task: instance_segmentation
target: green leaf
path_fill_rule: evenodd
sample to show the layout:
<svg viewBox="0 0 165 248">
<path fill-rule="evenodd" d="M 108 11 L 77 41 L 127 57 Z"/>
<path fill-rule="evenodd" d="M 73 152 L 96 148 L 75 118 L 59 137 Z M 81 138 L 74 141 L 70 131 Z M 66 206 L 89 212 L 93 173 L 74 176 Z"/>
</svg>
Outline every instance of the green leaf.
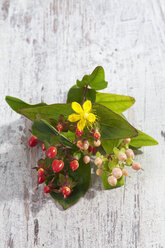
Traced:
<svg viewBox="0 0 165 248">
<path fill-rule="evenodd" d="M 75 181 L 73 182 L 77 182 L 77 185 L 73 188 L 73 192 L 65 199 L 61 193 L 59 194 L 52 192 L 50 193 L 53 198 L 58 201 L 60 205 L 62 205 L 65 210 L 74 204 L 85 194 L 88 189 L 90 184 L 91 174 L 91 169 L 90 164 L 84 164 L 83 159 L 82 157 L 81 160 L 79 162 L 79 167 L 75 172 L 69 171 L 69 176 Z"/>
<path fill-rule="evenodd" d="M 121 144 L 122 140 L 102 140 L 102 144 L 101 142 L 103 148 L 107 155 L 108 154 L 113 152 L 113 148 L 116 147 L 117 147 Z"/>
<path fill-rule="evenodd" d="M 67 99 L 67 103 L 71 103 L 75 101 L 81 104 L 83 99 L 84 88 L 80 88 L 76 85 L 72 86 L 74 87 L 71 87 L 68 93 Z M 86 101 L 87 99 L 90 100 L 93 104 L 95 101 L 96 95 L 96 91 L 92 89 L 87 88 L 86 95 Z"/>
<path fill-rule="evenodd" d="M 72 144 L 72 142 L 65 137 L 65 136 L 60 133 L 52 126 L 46 121 L 42 119 L 38 119 L 36 120 L 35 120 L 33 125 L 32 126 L 32 131 L 33 135 L 37 136 L 39 140 L 46 141 L 50 143 L 51 143 L 51 139 L 53 135 L 56 135 L 58 138 L 59 142 L 67 146 L 77 149 L 76 145 Z"/>
<path fill-rule="evenodd" d="M 132 97 L 128 96 L 120 95 L 105 93 L 101 93 L 97 92 L 96 95 L 96 103 L 102 104 L 103 105 L 115 112 L 120 114 L 124 111 L 131 107 L 135 102 L 135 99 Z"/>
<path fill-rule="evenodd" d="M 58 120 L 60 115 L 62 114 L 67 118 L 73 111 L 71 107 L 71 104 L 53 104 L 51 105 L 44 106 L 40 107 L 32 108 L 21 109 L 20 112 L 22 114 L 28 118 L 33 121 L 35 120 L 37 116 L 44 119 L 48 121 L 51 119 Z"/>
<path fill-rule="evenodd" d="M 112 189 L 123 186 L 124 184 L 124 176 L 123 176 L 119 179 L 117 180 L 117 184 L 118 185 L 114 186 L 109 185 L 108 181 L 108 177 L 106 173 L 104 171 L 101 176 L 103 184 L 105 190 Z"/>
<path fill-rule="evenodd" d="M 85 75 L 82 79 L 81 81 L 77 80 L 77 86 L 81 88 L 85 86 L 89 85 L 92 89 L 99 90 L 106 88 L 108 83 L 105 81 L 105 77 L 104 70 L 101 66 L 99 66 L 95 68 L 93 72 L 89 75 Z"/>
<path fill-rule="evenodd" d="M 130 137 L 134 137 L 138 135 L 138 133 L 137 131 L 129 122 L 124 119 L 118 114 L 117 114 L 108 108 L 102 105 L 98 104 L 94 104 L 93 107 L 96 114 L 98 116 L 101 128 L 101 136 L 102 140 L 117 139 L 121 139 Z"/>
<path fill-rule="evenodd" d="M 158 143 L 155 139 L 141 131 L 138 130 L 139 135 L 138 136 L 131 139 L 130 145 L 134 147 L 150 146 L 157 145 L 158 145 Z"/>
<path fill-rule="evenodd" d="M 23 108 L 35 108 L 39 106 L 43 106 L 47 105 L 45 103 L 41 103 L 33 105 L 34 104 L 29 104 L 17 98 L 9 96 L 5 96 L 7 97 L 5 99 L 8 104 L 15 112 L 20 113 L 20 109 Z"/>
</svg>

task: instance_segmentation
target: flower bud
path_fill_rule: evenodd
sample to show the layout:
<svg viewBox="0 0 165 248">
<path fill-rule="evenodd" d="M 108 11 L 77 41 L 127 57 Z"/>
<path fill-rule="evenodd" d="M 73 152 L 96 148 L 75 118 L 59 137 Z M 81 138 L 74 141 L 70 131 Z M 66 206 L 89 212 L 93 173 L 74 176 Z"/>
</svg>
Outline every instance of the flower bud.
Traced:
<svg viewBox="0 0 165 248">
<path fill-rule="evenodd" d="M 112 176 L 109 176 L 108 179 L 108 183 L 112 186 L 116 186 L 117 182 L 116 176 L 115 178 L 112 174 Z"/>
<path fill-rule="evenodd" d="M 119 152 L 117 156 L 119 160 L 119 161 L 124 162 L 127 158 L 126 154 L 122 152 Z"/>
<path fill-rule="evenodd" d="M 132 167 L 134 170 L 140 170 L 141 169 L 141 165 L 137 162 L 133 162 Z"/>
<path fill-rule="evenodd" d="M 90 161 L 90 157 L 86 155 L 87 156 L 84 156 L 83 160 L 85 164 L 88 164 Z"/>
<path fill-rule="evenodd" d="M 94 142 L 94 146 L 97 147 L 99 147 L 101 145 L 101 141 L 99 140 L 95 140 Z"/>
<path fill-rule="evenodd" d="M 102 173 L 102 170 L 103 169 L 99 168 L 96 170 L 96 173 L 99 177 Z"/>
<path fill-rule="evenodd" d="M 102 163 L 102 159 L 100 157 L 96 157 L 98 158 L 95 158 L 94 163 L 96 166 L 100 166 Z"/>
<path fill-rule="evenodd" d="M 127 158 L 131 158 L 134 159 L 134 153 L 132 149 L 128 149 L 127 148 L 126 153 Z"/>
<path fill-rule="evenodd" d="M 128 176 L 128 172 L 124 167 L 122 170 L 122 174 L 125 176 Z"/>
<path fill-rule="evenodd" d="M 123 140 L 124 144 L 129 144 L 131 141 L 131 139 L 129 138 L 127 138 Z"/>
<path fill-rule="evenodd" d="M 83 143 L 83 148 L 84 150 L 88 150 L 89 146 L 89 144 L 88 140 L 85 140 Z"/>
<path fill-rule="evenodd" d="M 118 179 L 122 177 L 122 172 L 120 168 L 114 168 L 112 171 L 112 175 L 116 178 Z"/>
</svg>

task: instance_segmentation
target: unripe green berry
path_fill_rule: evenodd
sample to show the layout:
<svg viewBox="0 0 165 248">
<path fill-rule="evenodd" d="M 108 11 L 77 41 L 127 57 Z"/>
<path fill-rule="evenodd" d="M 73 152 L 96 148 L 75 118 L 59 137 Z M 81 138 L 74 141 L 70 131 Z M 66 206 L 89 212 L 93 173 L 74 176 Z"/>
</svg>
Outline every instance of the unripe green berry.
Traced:
<svg viewBox="0 0 165 248">
<path fill-rule="evenodd" d="M 112 176 L 109 176 L 108 179 L 108 183 L 112 186 L 116 186 L 117 182 L 116 176 L 115 178 L 112 174 Z"/>
<path fill-rule="evenodd" d="M 116 178 L 118 179 L 122 177 L 122 172 L 120 168 L 114 168 L 112 171 L 112 175 Z"/>
</svg>

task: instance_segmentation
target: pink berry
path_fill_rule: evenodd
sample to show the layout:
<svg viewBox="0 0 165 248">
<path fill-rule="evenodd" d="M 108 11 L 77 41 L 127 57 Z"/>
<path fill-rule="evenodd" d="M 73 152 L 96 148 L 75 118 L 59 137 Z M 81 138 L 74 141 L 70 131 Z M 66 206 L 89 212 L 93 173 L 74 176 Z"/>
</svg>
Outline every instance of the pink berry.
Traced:
<svg viewBox="0 0 165 248">
<path fill-rule="evenodd" d="M 45 186 L 43 190 L 45 191 L 43 192 L 47 194 L 48 192 L 49 194 L 51 190 L 49 186 Z"/>
<path fill-rule="evenodd" d="M 127 158 L 134 158 L 134 153 L 132 149 L 128 149 L 127 148 L 126 153 Z"/>
<path fill-rule="evenodd" d="M 76 135 L 80 137 L 81 136 L 83 135 L 83 130 L 80 131 L 77 127 L 76 131 Z"/>
<path fill-rule="evenodd" d="M 96 173 L 99 177 L 102 173 L 102 170 L 103 169 L 99 168 L 96 170 Z"/>
<path fill-rule="evenodd" d="M 116 186 L 117 182 L 116 176 L 115 178 L 112 174 L 112 176 L 109 176 L 108 179 L 108 183 L 112 186 Z"/>
<path fill-rule="evenodd" d="M 124 144 L 129 144 L 131 141 L 131 139 L 129 138 L 127 138 L 123 140 Z"/>
<path fill-rule="evenodd" d="M 76 160 L 74 160 L 70 162 L 70 167 L 72 170 L 73 171 L 77 170 L 79 167 L 79 162 Z"/>
<path fill-rule="evenodd" d="M 88 150 L 89 146 L 89 144 L 88 140 L 85 140 L 83 143 L 83 148 L 84 150 Z"/>
<path fill-rule="evenodd" d="M 96 166 L 100 166 L 102 163 L 102 159 L 100 157 L 96 157 L 98 158 L 95 158 L 94 162 Z"/>
<path fill-rule="evenodd" d="M 122 170 L 122 174 L 125 176 L 128 176 L 128 172 L 124 167 Z"/>
<path fill-rule="evenodd" d="M 124 162 L 127 158 L 126 154 L 122 152 L 119 152 L 117 156 L 119 160 L 119 161 Z"/>
<path fill-rule="evenodd" d="M 46 153 L 47 157 L 49 157 L 51 159 L 55 157 L 57 153 L 57 151 L 56 147 L 52 147 L 48 148 L 48 149 Z"/>
<path fill-rule="evenodd" d="M 78 140 L 77 143 L 77 147 L 81 149 L 83 148 L 83 144 L 81 140 Z"/>
<path fill-rule="evenodd" d="M 122 176 L 122 172 L 120 168 L 114 168 L 112 171 L 112 175 L 117 179 L 121 178 Z"/>
<path fill-rule="evenodd" d="M 87 156 L 84 156 L 83 160 L 85 164 L 88 164 L 90 161 L 90 157 L 86 155 Z"/>
<path fill-rule="evenodd" d="M 134 170 L 140 170 L 141 169 L 141 165 L 137 162 L 133 162 L 132 167 Z"/>
<path fill-rule="evenodd" d="M 33 147 L 37 145 L 38 144 L 38 140 L 36 136 L 31 136 L 29 139 L 28 143 L 30 147 Z"/>
<path fill-rule="evenodd" d="M 95 140 L 94 142 L 94 146 L 97 147 L 99 147 L 101 145 L 101 141 L 99 140 Z"/>
</svg>

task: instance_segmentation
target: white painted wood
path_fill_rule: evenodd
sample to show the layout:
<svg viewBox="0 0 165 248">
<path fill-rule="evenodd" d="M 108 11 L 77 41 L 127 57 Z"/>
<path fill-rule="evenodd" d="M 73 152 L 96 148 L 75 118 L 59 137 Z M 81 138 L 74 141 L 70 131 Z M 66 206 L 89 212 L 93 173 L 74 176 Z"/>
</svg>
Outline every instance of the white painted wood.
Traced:
<svg viewBox="0 0 165 248">
<path fill-rule="evenodd" d="M 52 248 L 56 247 L 67 248 L 152 248 L 165 248 L 165 113 L 164 109 L 165 103 L 165 0 L 90 0 L 86 1 L 80 0 L 0 0 L 0 9 L 0 111 L 1 115 L 0 128 L 0 247 L 11 248 L 26 248 L 37 247 Z M 44 196 L 41 187 L 36 191 L 36 174 L 31 170 L 41 151 L 35 147 L 31 152 L 27 145 L 29 133 L 30 122 L 13 112 L 4 101 L 5 95 L 11 95 L 35 103 L 42 101 L 49 103 L 65 102 L 68 88 L 76 82 L 85 73 L 91 72 L 98 65 L 105 67 L 106 77 L 109 83 L 108 92 L 131 95 L 136 98 L 136 104 L 127 113 L 130 122 L 154 137 L 159 141 L 159 146 L 144 148 L 144 154 L 137 157 L 143 166 L 144 171 L 138 173 L 130 171 L 131 177 L 127 179 L 125 187 L 110 191 L 103 191 L 101 183 L 95 175 L 92 176 L 92 184 L 90 189 L 83 199 L 66 211 L 62 211 L 50 197 Z"/>
</svg>

